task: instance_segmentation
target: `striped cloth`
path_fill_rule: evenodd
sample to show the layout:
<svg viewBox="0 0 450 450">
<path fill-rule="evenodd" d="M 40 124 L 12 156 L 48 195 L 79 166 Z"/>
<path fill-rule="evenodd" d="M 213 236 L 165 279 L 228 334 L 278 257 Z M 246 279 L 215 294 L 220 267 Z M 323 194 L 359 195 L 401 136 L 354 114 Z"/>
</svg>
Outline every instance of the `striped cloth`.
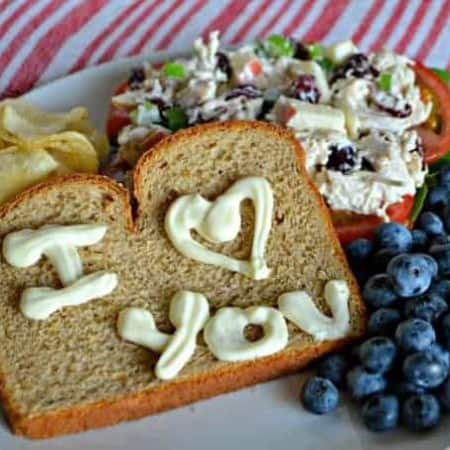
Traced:
<svg viewBox="0 0 450 450">
<path fill-rule="evenodd" d="M 436 67 L 450 68 L 450 0 L 192 0 L 0 0 L 0 98 L 19 95 L 37 85 L 81 69 L 117 58 L 164 49 L 176 50 L 189 49 L 194 38 L 216 29 L 220 30 L 224 44 L 237 44 L 276 33 L 297 37 L 306 41 L 320 41 L 330 43 L 350 37 L 365 51 L 387 47 Z"/>
</svg>

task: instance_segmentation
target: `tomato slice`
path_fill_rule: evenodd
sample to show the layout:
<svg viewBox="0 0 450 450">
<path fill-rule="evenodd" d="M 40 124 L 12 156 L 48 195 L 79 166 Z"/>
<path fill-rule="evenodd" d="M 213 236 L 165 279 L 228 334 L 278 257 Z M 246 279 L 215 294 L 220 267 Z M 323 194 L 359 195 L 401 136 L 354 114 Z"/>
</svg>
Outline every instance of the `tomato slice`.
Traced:
<svg viewBox="0 0 450 450">
<path fill-rule="evenodd" d="M 418 83 L 426 93 L 430 95 L 439 118 L 439 130 L 433 130 L 429 125 L 425 124 L 417 128 L 424 144 L 425 160 L 428 164 L 435 162 L 450 151 L 450 90 L 444 82 L 433 72 L 417 61 L 414 67 Z"/>
<path fill-rule="evenodd" d="M 121 108 L 111 103 L 107 119 L 106 127 L 106 131 L 109 142 L 114 145 L 117 143 L 117 137 L 122 128 L 131 123 L 128 110 L 124 108 Z M 129 84 L 125 81 L 118 86 L 115 91 L 113 95 L 117 95 L 125 92 Z"/>
<path fill-rule="evenodd" d="M 375 230 L 379 225 L 383 223 L 383 219 L 374 215 L 363 215 L 340 211 L 331 211 L 332 221 L 339 239 L 342 245 L 346 245 L 358 238 L 372 238 Z M 403 197 L 403 201 L 392 205 L 387 209 L 387 213 L 391 221 L 401 223 L 405 225 L 409 225 L 409 218 L 414 202 L 414 196 L 407 195 Z"/>
</svg>

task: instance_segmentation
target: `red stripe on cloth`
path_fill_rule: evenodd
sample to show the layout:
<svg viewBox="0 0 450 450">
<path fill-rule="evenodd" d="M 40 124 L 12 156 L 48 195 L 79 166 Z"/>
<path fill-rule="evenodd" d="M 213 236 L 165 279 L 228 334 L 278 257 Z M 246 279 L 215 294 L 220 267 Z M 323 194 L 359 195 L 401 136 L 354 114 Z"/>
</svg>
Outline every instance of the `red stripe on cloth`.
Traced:
<svg viewBox="0 0 450 450">
<path fill-rule="evenodd" d="M 91 18 L 95 14 L 107 4 L 107 0 L 91 0 L 88 2 L 81 2 L 71 10 L 41 38 L 34 48 L 30 56 L 25 59 L 12 78 L 10 83 L 5 91 L 6 95 L 21 93 L 30 89 L 35 83 L 59 50 L 71 35 L 75 33 L 87 23 Z"/>
<path fill-rule="evenodd" d="M 399 0 L 395 8 L 392 12 L 391 16 L 386 24 L 380 32 L 377 38 L 370 47 L 370 50 L 377 51 L 381 49 L 386 41 L 388 40 L 396 26 L 401 19 L 407 8 L 409 0 Z"/>
<path fill-rule="evenodd" d="M 257 38 L 260 39 L 266 36 L 275 26 L 279 21 L 283 14 L 290 4 L 292 0 L 285 0 L 285 1 L 277 11 L 273 17 L 271 19 L 259 33 L 258 32 Z"/>
<path fill-rule="evenodd" d="M 290 36 L 294 33 L 304 20 L 308 12 L 314 4 L 316 0 L 306 0 L 302 5 L 293 18 L 289 23 L 283 30 L 283 35 Z"/>
<path fill-rule="evenodd" d="M 436 40 L 437 40 L 442 29 L 448 22 L 448 18 L 450 14 L 450 9 L 449 2 L 445 1 L 444 0 L 443 4 L 438 13 L 435 21 L 425 40 L 422 44 L 417 53 L 415 59 L 419 61 L 425 61 Z"/>
<path fill-rule="evenodd" d="M 137 0 L 133 2 L 106 27 L 86 48 L 82 54 L 75 63 L 69 71 L 72 72 L 79 70 L 85 67 L 88 63 L 90 59 L 95 52 L 102 43 L 122 22 L 129 15 L 138 7 L 142 4 L 142 0 Z"/>
<path fill-rule="evenodd" d="M 242 41 L 247 34 L 251 29 L 253 25 L 258 22 L 260 18 L 264 15 L 270 5 L 273 3 L 272 0 L 264 0 L 262 4 L 257 7 L 254 14 L 250 15 L 234 36 L 230 41 L 231 44 L 236 44 Z"/>
<path fill-rule="evenodd" d="M 156 23 L 154 23 L 150 26 L 142 37 L 138 42 L 132 49 L 128 54 L 133 55 L 140 53 L 145 46 L 154 34 L 161 28 L 172 14 L 183 4 L 183 0 L 176 0 L 158 19 Z"/>
<path fill-rule="evenodd" d="M 183 29 L 193 16 L 197 14 L 206 4 L 206 0 L 197 0 L 193 5 L 191 9 L 189 10 L 178 20 L 158 43 L 155 47 L 158 50 L 162 50 L 168 48 L 173 41 Z"/>
<path fill-rule="evenodd" d="M 397 53 L 404 53 L 408 45 L 414 37 L 423 20 L 425 16 L 426 11 L 429 6 L 429 2 L 421 0 L 419 7 L 416 11 L 412 20 L 399 41 L 396 45 L 394 49 Z"/>
<path fill-rule="evenodd" d="M 210 32 L 218 30 L 221 35 L 226 31 L 229 26 L 244 9 L 246 5 L 242 0 L 233 0 L 232 2 L 228 3 L 212 21 L 205 28 L 201 34 L 203 39 L 207 39 Z"/>
<path fill-rule="evenodd" d="M 22 29 L 13 40 L 5 51 L 0 56 L 0 68 L 4 70 L 23 45 L 28 39 L 32 32 L 36 29 L 47 19 L 64 4 L 62 0 L 52 0 L 31 19 Z"/>
<path fill-rule="evenodd" d="M 11 15 L 4 23 L 0 24 L 0 38 L 2 38 L 11 27 L 17 21 L 19 17 L 27 11 L 33 4 L 33 2 L 27 1 L 29 2 L 25 2 L 11 14 Z M 8 5 L 6 1 L 4 5 Z"/>
<path fill-rule="evenodd" d="M 369 10 L 366 14 L 363 20 L 355 31 L 352 36 L 352 40 L 358 45 L 363 38 L 367 34 L 372 23 L 373 23 L 383 7 L 386 0 L 374 0 L 373 4 Z"/>
<path fill-rule="evenodd" d="M 306 42 L 318 42 L 322 40 L 333 27 L 342 13 L 349 4 L 348 0 L 330 0 L 324 8 L 323 12 L 309 29 L 307 33 L 303 36 L 302 40 Z"/>
<path fill-rule="evenodd" d="M 156 8 L 161 4 L 157 1 L 154 1 L 140 13 L 127 28 L 125 28 L 122 32 L 110 45 L 103 53 L 101 57 L 99 58 L 99 62 L 105 62 L 111 59 L 120 47 L 136 30 L 140 23 L 153 13 Z"/>
</svg>

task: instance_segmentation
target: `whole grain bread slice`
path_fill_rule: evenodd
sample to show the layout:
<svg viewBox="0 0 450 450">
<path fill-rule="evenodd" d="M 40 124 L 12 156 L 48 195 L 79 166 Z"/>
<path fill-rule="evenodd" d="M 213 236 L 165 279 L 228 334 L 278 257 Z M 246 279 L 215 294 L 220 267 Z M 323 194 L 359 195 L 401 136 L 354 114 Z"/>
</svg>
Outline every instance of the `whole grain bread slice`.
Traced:
<svg viewBox="0 0 450 450">
<path fill-rule="evenodd" d="M 65 308 L 44 321 L 29 321 L 19 311 L 18 304 L 21 291 L 28 286 L 60 286 L 54 269 L 45 258 L 33 267 L 20 269 L 9 266 L 2 256 L 0 267 L 0 391 L 13 432 L 35 438 L 44 438 L 108 425 L 169 409 L 296 371 L 325 353 L 337 349 L 363 333 L 365 322 L 364 308 L 358 289 L 336 238 L 324 202 L 305 174 L 302 150 L 297 141 L 286 131 L 271 125 L 253 122 L 230 122 L 205 125 L 180 132 L 164 140 L 141 158 L 134 172 L 135 200 L 138 204 L 134 219 L 128 193 L 112 180 L 101 176 L 83 175 L 60 178 L 27 190 L 0 209 L 0 239 L 12 231 L 52 224 L 103 223 L 109 227 L 103 242 L 80 250 L 86 274 L 100 269 L 116 272 L 119 278 L 118 288 L 108 296 L 80 306 Z M 168 319 L 169 300 L 178 289 L 187 289 L 203 293 L 209 298 L 212 313 L 221 306 L 276 305 L 278 297 L 287 291 L 306 289 L 322 311 L 328 312 L 322 294 L 325 283 L 331 279 L 346 279 L 350 288 L 351 333 L 344 339 L 318 343 L 293 325 L 289 324 L 289 344 L 285 350 L 265 358 L 239 363 L 226 363 L 215 360 L 200 335 L 194 356 L 177 377 L 170 381 L 159 381 L 152 371 L 158 357 L 149 350 L 120 340 L 116 331 L 117 314 L 126 306 L 146 307 L 152 312 L 160 329 L 171 333 L 172 327 Z M 212 200 L 238 179 L 249 175 L 268 178 L 274 192 L 274 215 L 266 251 L 268 266 L 274 270 L 268 279 L 255 281 L 217 267 L 202 264 L 184 257 L 173 248 L 164 231 L 164 217 L 170 203 L 179 195 L 197 192 Z M 238 258 L 249 257 L 254 209 L 244 202 L 242 206 L 243 230 L 235 240 L 212 248 Z"/>
</svg>

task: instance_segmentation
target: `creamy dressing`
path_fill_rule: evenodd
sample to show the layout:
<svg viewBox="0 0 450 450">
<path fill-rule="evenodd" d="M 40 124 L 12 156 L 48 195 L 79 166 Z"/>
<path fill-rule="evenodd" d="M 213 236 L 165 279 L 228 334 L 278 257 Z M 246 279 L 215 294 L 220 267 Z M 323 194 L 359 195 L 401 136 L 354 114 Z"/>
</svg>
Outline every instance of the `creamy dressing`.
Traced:
<svg viewBox="0 0 450 450">
<path fill-rule="evenodd" d="M 325 300 L 331 311 L 332 317 L 323 314 L 317 307 L 309 295 L 304 291 L 297 291 L 286 293 L 280 296 L 278 300 L 278 306 L 283 315 L 303 331 L 313 336 L 314 339 L 318 341 L 338 339 L 348 334 L 350 330 L 350 318 L 348 306 L 349 294 L 348 284 L 342 280 L 332 280 L 327 282 L 324 291 Z"/>
<path fill-rule="evenodd" d="M 174 61 L 183 66 L 186 75 L 181 79 L 173 79 L 164 75 L 163 70 L 145 66 L 146 78 L 140 85 L 113 98 L 113 103 L 139 110 L 139 106 L 155 98 L 166 107 L 181 107 L 186 118 L 184 127 L 206 122 L 234 119 L 271 121 L 290 128 L 296 135 L 306 153 L 307 169 L 331 209 L 352 211 L 356 213 L 377 215 L 388 221 L 386 210 L 392 204 L 400 201 L 404 195 L 413 195 L 422 183 L 426 172 L 420 152 L 420 139 L 412 128 L 426 121 L 431 111 L 431 104 L 422 102 L 412 66 L 414 62 L 405 57 L 386 50 L 363 57 L 369 72 L 361 74 L 354 68 L 345 69 L 359 50 L 350 40 L 325 48 L 324 53 L 335 66 L 328 70 L 320 59 L 303 60 L 284 54 L 276 56 L 264 50 L 263 45 L 246 45 L 231 51 L 221 50 L 217 32 L 213 32 L 207 42 L 197 39 L 194 45 L 193 58 Z M 119 144 L 138 141 L 155 132 L 171 133 L 163 118 L 160 123 L 135 123 L 124 128 L 119 136 Z M 333 147 L 341 148 L 343 142 L 354 150 L 355 159 L 345 171 L 335 167 L 330 162 Z M 298 91 L 297 82 L 311 76 L 313 86 L 310 93 Z M 370 172 L 361 161 L 363 156 L 370 161 Z M 382 86 L 382 79 L 389 80 Z M 140 114 L 140 118 L 152 115 Z"/>
<path fill-rule="evenodd" d="M 273 192 L 268 181 L 260 177 L 246 177 L 236 182 L 223 194 L 213 202 L 207 200 L 198 194 L 185 195 L 175 200 L 169 208 L 165 218 L 165 229 L 170 240 L 176 249 L 185 256 L 203 263 L 215 265 L 244 275 L 257 280 L 267 278 L 270 272 L 265 259 L 265 248 L 268 238 L 272 222 L 273 200 Z M 214 243 L 219 243 L 231 241 L 236 238 L 241 228 L 240 203 L 246 199 L 251 199 L 254 205 L 255 213 L 255 219 L 252 248 L 249 261 L 240 260 L 209 250 L 193 238 L 191 231 L 196 230 L 202 238 Z"/>
<path fill-rule="evenodd" d="M 255 306 L 244 309 L 233 307 L 226 307 L 219 309 L 215 316 L 207 322 L 204 332 L 204 337 L 209 349 L 219 360 L 232 362 L 248 360 L 267 356 L 282 350 L 288 344 L 288 329 L 282 314 L 277 309 L 263 306 Z M 244 332 L 246 325 L 260 325 L 263 329 L 264 336 L 253 342 L 246 339 Z"/>
<path fill-rule="evenodd" d="M 155 375 L 162 380 L 173 379 L 182 369 L 191 358 L 195 351 L 198 332 L 202 330 L 209 318 L 209 302 L 203 294 L 187 291 L 178 291 L 171 300 L 169 316 L 171 322 L 176 328 L 174 335 L 168 335 L 157 330 L 152 314 L 147 310 L 140 308 L 127 308 L 119 314 L 117 325 L 118 333 L 123 339 L 136 344 L 141 345 L 161 354 L 155 367 Z"/>
</svg>

